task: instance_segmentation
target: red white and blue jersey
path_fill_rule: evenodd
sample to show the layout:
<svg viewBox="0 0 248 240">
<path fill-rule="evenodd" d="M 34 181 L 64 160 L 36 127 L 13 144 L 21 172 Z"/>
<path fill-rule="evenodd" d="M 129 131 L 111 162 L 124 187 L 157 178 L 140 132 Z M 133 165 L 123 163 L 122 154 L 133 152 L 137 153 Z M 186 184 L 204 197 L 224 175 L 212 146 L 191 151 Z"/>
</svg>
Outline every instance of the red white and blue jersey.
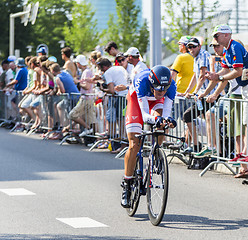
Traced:
<svg viewBox="0 0 248 240">
<path fill-rule="evenodd" d="M 176 84 L 174 80 L 172 80 L 171 85 L 165 93 L 163 99 L 157 100 L 151 90 L 152 87 L 148 77 L 149 77 L 150 70 L 149 69 L 142 71 L 136 75 L 134 79 L 133 84 L 130 88 L 129 92 L 130 98 L 130 104 L 128 104 L 127 114 L 126 121 L 126 126 L 132 123 L 136 124 L 136 122 L 141 125 L 145 122 L 155 124 L 155 116 L 151 115 L 151 110 L 162 109 L 162 116 L 165 118 L 170 116 L 173 101 L 176 95 L 176 88 L 177 90 Z"/>
<path fill-rule="evenodd" d="M 236 41 L 231 39 L 228 47 L 226 48 L 224 48 L 223 54 L 223 58 L 222 67 L 231 69 L 240 67 L 244 69 L 248 69 L 248 54 L 245 48 L 240 43 Z M 239 76 L 241 77 L 236 78 L 236 80 L 239 86 L 245 86 L 248 84 L 248 80 L 246 80 L 242 81 L 241 78 L 243 76 Z"/>
</svg>

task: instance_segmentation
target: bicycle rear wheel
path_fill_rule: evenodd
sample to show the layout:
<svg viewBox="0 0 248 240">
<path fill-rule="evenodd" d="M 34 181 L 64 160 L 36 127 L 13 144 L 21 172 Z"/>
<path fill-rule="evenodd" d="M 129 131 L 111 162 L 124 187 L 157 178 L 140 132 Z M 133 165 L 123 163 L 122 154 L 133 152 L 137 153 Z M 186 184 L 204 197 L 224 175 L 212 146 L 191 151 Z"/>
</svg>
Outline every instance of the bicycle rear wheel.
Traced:
<svg viewBox="0 0 248 240">
<path fill-rule="evenodd" d="M 140 187 L 141 181 L 140 164 L 139 157 L 137 157 L 135 170 L 131 185 L 131 195 L 130 197 L 131 207 L 126 209 L 128 215 L 131 217 L 136 213 L 139 204 L 140 196 Z"/>
<path fill-rule="evenodd" d="M 149 161 L 148 173 L 147 192 L 147 202 L 149 218 L 152 224 L 156 226 L 161 222 L 164 214 L 167 202 L 168 192 L 168 165 L 166 156 L 164 152 L 161 148 L 157 148 L 154 154 L 154 159 L 153 161 Z"/>
</svg>

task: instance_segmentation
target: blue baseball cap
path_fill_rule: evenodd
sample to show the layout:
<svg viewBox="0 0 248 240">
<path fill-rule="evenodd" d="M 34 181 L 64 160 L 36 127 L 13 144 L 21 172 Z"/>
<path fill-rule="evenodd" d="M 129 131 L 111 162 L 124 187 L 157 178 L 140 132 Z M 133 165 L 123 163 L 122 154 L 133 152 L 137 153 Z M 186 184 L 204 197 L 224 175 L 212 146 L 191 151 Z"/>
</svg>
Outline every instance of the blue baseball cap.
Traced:
<svg viewBox="0 0 248 240">
<path fill-rule="evenodd" d="M 37 52 L 38 53 L 46 54 L 46 50 L 45 47 L 42 47 L 38 49 Z"/>
</svg>

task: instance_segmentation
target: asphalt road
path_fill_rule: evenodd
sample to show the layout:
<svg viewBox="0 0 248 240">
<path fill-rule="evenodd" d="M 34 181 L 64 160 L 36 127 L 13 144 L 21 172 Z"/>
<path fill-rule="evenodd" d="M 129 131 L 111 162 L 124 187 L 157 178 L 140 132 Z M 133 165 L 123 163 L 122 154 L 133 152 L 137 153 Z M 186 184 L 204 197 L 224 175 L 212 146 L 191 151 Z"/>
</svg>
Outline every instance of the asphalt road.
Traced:
<svg viewBox="0 0 248 240">
<path fill-rule="evenodd" d="M 128 217 L 125 211 L 120 205 L 120 196 L 121 192 L 120 183 L 123 172 L 123 159 L 116 159 L 107 151 L 96 150 L 90 153 L 86 147 L 79 145 L 67 145 L 59 146 L 57 141 L 42 141 L 40 136 L 36 135 L 28 137 L 21 133 L 10 133 L 4 129 L 0 129 L 0 239 L 63 239 L 67 240 L 90 239 L 187 239 L 193 240 L 197 239 L 247 239 L 248 221 L 248 186 L 241 184 L 242 180 L 233 178 L 230 174 L 222 174 L 211 171 L 206 173 L 203 177 L 198 177 L 199 171 L 189 170 L 182 164 L 170 164 L 170 178 L 169 197 L 165 216 L 159 227 L 154 227 L 149 221 L 146 208 L 146 198 L 142 197 L 138 211 L 134 217 Z"/>
</svg>

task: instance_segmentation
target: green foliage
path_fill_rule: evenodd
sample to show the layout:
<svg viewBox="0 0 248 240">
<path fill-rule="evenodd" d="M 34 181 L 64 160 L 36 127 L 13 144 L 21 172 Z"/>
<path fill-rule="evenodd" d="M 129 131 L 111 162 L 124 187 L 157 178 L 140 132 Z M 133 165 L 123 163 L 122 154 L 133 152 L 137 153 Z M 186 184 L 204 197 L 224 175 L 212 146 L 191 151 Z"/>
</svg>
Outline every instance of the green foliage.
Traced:
<svg viewBox="0 0 248 240">
<path fill-rule="evenodd" d="M 94 50 L 95 46 L 98 44 L 99 38 L 99 34 L 97 31 L 96 27 L 97 23 L 96 20 L 92 20 L 95 13 L 92 9 L 91 5 L 84 2 L 78 3 L 75 2 L 72 11 L 72 19 L 71 23 L 65 22 L 64 31 L 65 39 L 68 44 L 73 48 L 75 52 L 80 53 Z"/>
<path fill-rule="evenodd" d="M 138 48 L 143 55 L 146 51 L 149 40 L 149 33 L 146 21 L 141 27 L 138 21 L 138 14 L 140 13 L 140 9 L 135 4 L 135 0 L 128 0 L 130 1 L 122 0 L 116 0 L 117 19 L 114 19 L 113 15 L 110 16 L 108 23 L 108 29 L 104 30 L 102 34 L 104 41 L 103 43 L 105 44 L 109 41 L 114 41 L 117 43 L 118 47 L 121 51 L 126 51 L 129 47 L 134 46 Z"/>
<path fill-rule="evenodd" d="M 11 13 L 23 12 L 23 0 L 1 0 L 0 3 L 0 13 L 1 19 L 0 30 L 1 34 L 0 47 L 0 52 L 1 52 L 0 56 L 2 59 L 7 57 L 9 54 L 9 17 Z M 22 54 L 27 52 L 26 46 L 29 44 L 25 44 L 29 41 L 29 36 L 31 32 L 31 26 L 29 25 L 25 27 L 21 22 L 21 20 L 18 16 L 18 18 L 15 18 L 15 49 L 20 49 Z"/>
<path fill-rule="evenodd" d="M 60 44 L 58 43 L 60 40 L 64 40 L 64 35 L 63 30 L 65 22 L 70 22 L 69 16 L 71 16 L 74 0 L 39 0 L 40 5 L 37 19 L 35 25 L 32 26 L 33 34 L 28 43 L 28 45 L 36 46 L 34 50 L 33 49 L 33 54 L 35 54 L 36 47 L 40 44 L 43 43 L 47 44 L 49 48 L 49 55 L 55 55 L 59 61 L 61 61 L 60 50 Z M 35 3 L 37 0 L 33 0 L 29 2 Z"/>
<path fill-rule="evenodd" d="M 171 37 L 176 41 L 167 42 L 164 38 L 163 42 L 172 52 L 176 52 L 178 49 L 177 42 L 181 36 L 186 35 L 192 35 L 190 36 L 196 35 L 199 30 L 203 25 L 203 22 L 201 22 L 196 25 L 196 19 L 200 20 L 202 17 L 206 18 L 206 16 L 201 16 L 202 10 L 204 7 L 204 12 L 207 13 L 213 12 L 219 5 L 218 0 L 212 5 L 205 5 L 203 0 L 200 1 L 196 0 L 164 0 L 163 4 L 164 3 L 166 11 L 164 15 L 163 19 L 165 23 L 167 31 L 171 33 Z"/>
</svg>

